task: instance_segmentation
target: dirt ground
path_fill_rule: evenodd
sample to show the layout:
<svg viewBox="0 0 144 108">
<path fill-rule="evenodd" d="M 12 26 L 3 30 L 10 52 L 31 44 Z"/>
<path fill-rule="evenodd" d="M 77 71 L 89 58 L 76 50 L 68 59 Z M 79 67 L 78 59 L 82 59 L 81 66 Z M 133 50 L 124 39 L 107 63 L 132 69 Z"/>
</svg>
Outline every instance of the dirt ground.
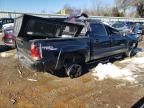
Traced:
<svg viewBox="0 0 144 108">
<path fill-rule="evenodd" d="M 21 70 L 23 71 L 19 71 L 19 65 L 16 55 L 15 57 L 16 52 L 15 49 L 11 50 L 3 45 L 0 45 L 0 81 L 0 108 L 129 108 L 131 107 L 137 102 L 144 97 L 144 81 L 140 80 L 142 81 L 141 83 L 133 84 L 126 81 L 122 80 L 107 79 L 102 81 L 95 80 L 95 77 L 93 76 L 91 71 L 78 78 L 72 79 L 71 79 L 67 77 L 60 77 L 44 72 L 34 72 L 24 69 Z M 144 48 L 144 42 L 141 42 L 139 46 L 140 48 Z M 119 60 L 113 63 L 115 64 L 119 64 Z M 10 50 L 8 51 L 2 50 L 3 48 L 7 50 Z M 143 80 L 144 78 L 144 74 L 142 78 Z M 9 55 L 5 54 L 8 53 Z"/>
</svg>

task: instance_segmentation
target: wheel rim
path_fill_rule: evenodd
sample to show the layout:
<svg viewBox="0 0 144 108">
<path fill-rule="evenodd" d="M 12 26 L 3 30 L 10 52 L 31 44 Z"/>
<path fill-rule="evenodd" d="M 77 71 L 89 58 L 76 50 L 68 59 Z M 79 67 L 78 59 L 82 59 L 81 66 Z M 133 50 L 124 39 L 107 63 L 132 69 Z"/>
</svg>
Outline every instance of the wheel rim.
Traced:
<svg viewBox="0 0 144 108">
<path fill-rule="evenodd" d="M 82 69 L 80 65 L 74 65 L 76 64 L 73 65 L 69 68 L 67 73 L 69 77 L 70 76 L 71 78 L 78 77 L 82 74 L 81 73 Z"/>
</svg>

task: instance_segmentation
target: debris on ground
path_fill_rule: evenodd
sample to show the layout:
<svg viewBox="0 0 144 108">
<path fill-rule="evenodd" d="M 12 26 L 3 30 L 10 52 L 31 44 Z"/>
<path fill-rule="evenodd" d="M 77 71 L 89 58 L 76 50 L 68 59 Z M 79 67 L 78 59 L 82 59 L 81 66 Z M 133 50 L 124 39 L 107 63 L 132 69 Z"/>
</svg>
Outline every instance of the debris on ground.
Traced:
<svg viewBox="0 0 144 108">
<path fill-rule="evenodd" d="M 20 78 L 22 78 L 22 74 L 21 70 L 18 69 L 18 71 Z"/>
<path fill-rule="evenodd" d="M 30 81 L 34 81 L 33 82 L 39 81 L 34 79 L 29 78 L 26 80 Z"/>
<path fill-rule="evenodd" d="M 122 108 L 118 105 L 116 105 L 116 108 Z"/>
<path fill-rule="evenodd" d="M 10 102 L 13 104 L 17 103 L 16 102 L 16 100 L 14 99 L 10 99 Z"/>
</svg>

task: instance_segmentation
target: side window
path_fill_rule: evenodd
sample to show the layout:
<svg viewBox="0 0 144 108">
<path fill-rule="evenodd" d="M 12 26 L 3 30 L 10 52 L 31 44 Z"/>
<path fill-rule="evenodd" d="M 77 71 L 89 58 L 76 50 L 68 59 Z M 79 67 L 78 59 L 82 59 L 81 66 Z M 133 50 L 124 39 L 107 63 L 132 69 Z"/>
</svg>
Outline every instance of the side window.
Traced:
<svg viewBox="0 0 144 108">
<path fill-rule="evenodd" d="M 85 36 L 87 32 L 87 27 L 84 27 L 81 32 L 80 35 L 81 36 Z"/>
<path fill-rule="evenodd" d="M 102 24 L 97 24 L 93 23 L 92 25 L 91 23 L 91 27 L 92 33 L 94 33 L 95 35 L 106 36 L 107 35 L 106 30 Z"/>
</svg>

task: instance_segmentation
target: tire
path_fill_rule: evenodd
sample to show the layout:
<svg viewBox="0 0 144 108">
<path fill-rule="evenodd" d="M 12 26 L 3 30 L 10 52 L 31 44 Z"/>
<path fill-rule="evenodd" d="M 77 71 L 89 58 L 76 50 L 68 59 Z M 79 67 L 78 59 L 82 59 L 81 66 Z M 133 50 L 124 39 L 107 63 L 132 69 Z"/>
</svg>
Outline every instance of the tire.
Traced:
<svg viewBox="0 0 144 108">
<path fill-rule="evenodd" d="M 126 51 L 126 56 L 129 57 L 130 57 L 134 56 L 134 52 L 133 49 L 130 49 L 127 53 Z"/>
<path fill-rule="evenodd" d="M 82 66 L 78 64 L 71 64 L 68 68 L 67 66 L 66 72 L 67 76 L 69 76 L 71 78 L 76 78 L 82 75 Z"/>
<path fill-rule="evenodd" d="M 138 45 L 138 42 L 134 42 L 136 43 L 132 43 L 131 49 L 136 49 Z"/>
<path fill-rule="evenodd" d="M 143 41 L 143 34 L 141 37 L 141 41 Z"/>
<path fill-rule="evenodd" d="M 125 54 L 127 57 L 131 57 L 135 55 L 136 54 L 135 49 L 137 48 L 138 44 L 138 42 L 134 43 L 133 42 L 131 46 Z"/>
</svg>

